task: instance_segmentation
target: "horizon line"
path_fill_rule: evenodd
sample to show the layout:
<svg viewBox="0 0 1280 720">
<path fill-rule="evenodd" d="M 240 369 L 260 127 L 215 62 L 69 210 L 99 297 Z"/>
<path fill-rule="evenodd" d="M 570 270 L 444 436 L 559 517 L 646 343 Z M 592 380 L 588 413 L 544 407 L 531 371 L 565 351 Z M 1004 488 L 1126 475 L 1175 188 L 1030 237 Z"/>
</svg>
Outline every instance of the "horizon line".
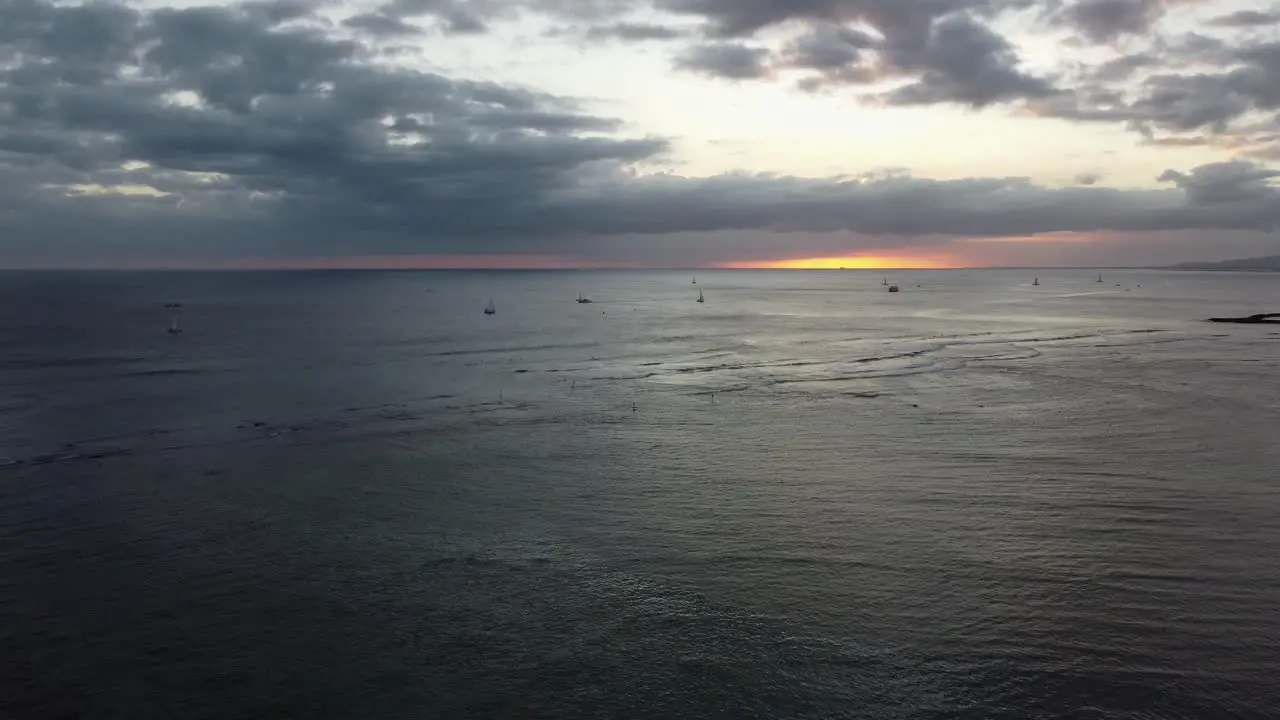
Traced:
<svg viewBox="0 0 1280 720">
<path fill-rule="evenodd" d="M 1177 265 L 991 265 L 920 267 L 847 268 L 841 267 L 772 267 L 674 266 L 573 266 L 517 267 L 488 266 L 423 267 L 367 266 L 352 265 L 248 267 L 233 265 L 200 267 L 190 266 L 58 266 L 52 265 L 0 266 L 0 272 L 172 272 L 176 273 L 227 272 L 261 273 L 266 272 L 554 272 L 575 271 L 646 272 L 854 272 L 860 273 L 938 271 L 1009 270 L 1149 270 L 1182 269 Z"/>
</svg>

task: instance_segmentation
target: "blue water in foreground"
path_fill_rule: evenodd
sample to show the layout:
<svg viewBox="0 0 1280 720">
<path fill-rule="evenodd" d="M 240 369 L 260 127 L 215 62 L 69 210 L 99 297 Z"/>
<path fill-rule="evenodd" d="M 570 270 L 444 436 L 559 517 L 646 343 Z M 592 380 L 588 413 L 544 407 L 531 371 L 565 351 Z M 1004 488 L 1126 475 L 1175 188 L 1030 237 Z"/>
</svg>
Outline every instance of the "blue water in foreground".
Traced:
<svg viewBox="0 0 1280 720">
<path fill-rule="evenodd" d="M 1032 271 L 891 272 L 902 293 L 884 293 L 879 272 L 701 271 L 696 278 L 669 272 L 1 273 L 0 285 L 0 718 L 1207 718 L 1278 718 L 1280 703 L 1280 327 L 1205 324 L 1206 316 L 1280 311 L 1280 275 L 1133 271 Z M 182 334 L 168 334 L 165 302 L 182 302 Z"/>
</svg>

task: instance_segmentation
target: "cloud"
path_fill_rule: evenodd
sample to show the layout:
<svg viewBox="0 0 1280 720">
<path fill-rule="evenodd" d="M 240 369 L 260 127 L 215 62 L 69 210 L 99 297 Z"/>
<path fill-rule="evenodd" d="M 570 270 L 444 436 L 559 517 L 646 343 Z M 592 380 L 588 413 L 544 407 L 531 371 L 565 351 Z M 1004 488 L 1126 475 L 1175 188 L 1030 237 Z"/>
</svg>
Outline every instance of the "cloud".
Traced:
<svg viewBox="0 0 1280 720">
<path fill-rule="evenodd" d="M 1251 203 L 1273 202 L 1280 198 L 1274 180 L 1280 177 L 1280 171 L 1268 169 L 1252 163 L 1241 161 L 1232 161 L 1199 166 L 1187 174 L 1168 169 L 1158 180 L 1173 183 L 1185 192 L 1189 204 L 1202 206 L 1213 205 L 1239 206 Z"/>
<path fill-rule="evenodd" d="M 878 39 L 866 32 L 855 28 L 824 24 L 791 41 L 786 51 L 786 61 L 791 67 L 824 71 L 840 70 L 847 67 L 861 64 L 866 57 L 867 51 L 877 48 L 879 44 Z"/>
<path fill-rule="evenodd" d="M 675 66 L 680 69 L 730 80 L 743 80 L 764 78 L 769 74 L 768 60 L 770 55 L 768 49 L 736 43 L 716 43 L 693 46 L 675 59 Z"/>
<path fill-rule="evenodd" d="M 1126 80 L 1138 72 L 1147 68 L 1158 67 L 1160 60 L 1158 55 L 1151 53 L 1135 53 L 1106 61 L 1089 69 L 1088 74 L 1091 80 L 1101 83 L 1111 83 Z"/>
<path fill-rule="evenodd" d="M 347 28 L 368 33 L 375 36 L 386 37 L 407 36 L 421 34 L 423 29 L 401 18 L 377 13 L 361 13 L 344 19 L 342 24 Z"/>
<path fill-rule="evenodd" d="M 1123 35 L 1142 35 L 1148 33 L 1159 19 L 1163 17 L 1169 0 L 1078 0 L 1064 9 L 1057 18 L 1058 22 L 1078 29 L 1089 39 L 1095 42 L 1109 42 Z"/>
<path fill-rule="evenodd" d="M 510 11 L 511 6 L 500 3 L 495 0 L 392 0 L 379 9 L 377 14 L 382 17 L 398 20 L 413 18 L 429 17 L 435 19 L 446 32 L 456 34 L 474 34 L 486 32 L 488 28 L 488 22 Z"/>
<path fill-rule="evenodd" d="M 810 72 L 798 84 L 807 90 L 844 85 L 865 85 L 880 81 L 902 82 L 898 89 L 877 96 L 886 103 L 905 105 L 953 103 L 977 107 L 1019 99 L 1044 97 L 1056 92 L 1051 80 L 1024 73 L 1015 47 L 981 20 L 1027 4 L 1010 0 L 937 0 L 920 4 L 883 0 L 808 0 L 804 2 L 730 2 L 719 0 L 664 0 L 658 5 L 673 12 L 703 16 L 708 34 L 722 38 L 747 37 L 789 21 L 801 23 L 804 30 L 782 47 L 774 61 L 775 68 Z M 765 61 L 767 48 L 748 50 L 744 44 L 722 40 L 690 51 L 677 65 L 736 80 L 773 77 Z"/>
<path fill-rule="evenodd" d="M 684 37 L 687 33 L 682 29 L 669 26 L 649 23 L 619 22 L 611 24 L 592 26 L 586 32 L 588 39 L 598 40 L 613 39 L 632 41 L 655 41 L 672 40 Z"/>
<path fill-rule="evenodd" d="M 334 256 L 392 253 L 506 253 L 570 255 L 625 240 L 679 254 L 671 238 L 720 233 L 725 254 L 741 232 L 785 247 L 787 234 L 842 233 L 854 243 L 917 242 L 1069 232 L 1273 229 L 1280 221 L 1274 172 L 1243 162 L 1164 173 L 1167 189 L 1126 191 L 1093 185 L 1057 188 L 1014 177 L 931 180 L 902 172 L 821 178 L 735 173 L 699 178 L 651 172 L 667 160 L 674 139 L 627 134 L 624 121 L 592 112 L 577 101 L 522 87 L 472 80 L 395 65 L 367 35 L 376 24 L 360 14 L 336 24 L 301 3 L 258 3 L 145 10 L 109 3 L 74 6 L 27 0 L 0 5 L 0 248 L 8 262 L 21 257 Z M 773 56 L 763 47 L 725 41 L 693 46 L 682 59 L 692 70 L 752 79 L 784 62 L 815 71 L 864 66 L 863 52 L 873 52 L 881 70 L 916 74 L 890 101 L 986 103 L 1047 92 L 1050 86 L 1013 70 L 1007 43 L 975 19 L 958 15 L 930 21 L 917 46 L 879 31 L 815 30 Z M 1272 97 L 1265 70 L 1266 46 L 1244 47 L 1230 89 L 1256 106 Z M 390 19 L 466 11 L 485 23 L 495 18 L 476 5 L 419 2 Z M 1175 124 L 1198 104 L 1188 101 L 1167 117 L 1135 101 L 1125 108 Z M 905 12 L 900 5 L 883 4 L 883 12 Z"/>
<path fill-rule="evenodd" d="M 1234 28 L 1259 27 L 1269 25 L 1280 24 L 1280 10 L 1263 11 L 1251 10 L 1243 10 L 1218 16 L 1209 20 L 1208 24 L 1212 26 Z"/>
<path fill-rule="evenodd" d="M 1023 73 L 1018 68 L 1019 61 L 1014 49 L 1006 40 L 983 25 L 961 14 L 935 23 L 927 43 L 917 55 L 897 58 L 895 64 L 902 71 L 918 70 L 921 74 L 918 80 L 887 94 L 889 103 L 903 105 L 953 102 L 978 107 L 1012 99 L 1046 97 L 1055 94 L 1055 89 L 1049 81 Z"/>
<path fill-rule="evenodd" d="M 795 38 L 783 49 L 779 62 L 781 66 L 793 69 L 817 72 L 800 80 L 799 85 L 801 89 L 810 91 L 832 86 L 865 84 L 876 81 L 879 70 L 875 66 L 874 52 L 880 45 L 879 39 L 864 31 L 837 25 L 821 24 L 808 32 Z"/>
<path fill-rule="evenodd" d="M 978 16 L 990 17 L 1009 10 L 1026 8 L 1035 4 L 1029 0 L 926 0 L 922 2 L 902 2 L 898 0 L 750 0 L 656 0 L 656 7 L 673 13 L 698 16 L 705 19 L 710 33 L 723 37 L 748 37 L 762 30 L 795 21 L 840 24 L 859 22 L 873 26 L 887 38 L 900 39 L 912 35 L 919 37 L 923 35 L 932 21 L 959 12 L 968 12 Z"/>
<path fill-rule="evenodd" d="M 1280 109 L 1280 42 L 1251 41 L 1233 42 L 1192 34 L 1176 42 L 1154 41 L 1150 50 L 1093 67 L 1072 92 L 1048 96 L 1033 103 L 1034 110 L 1043 115 L 1081 121 L 1122 123 L 1154 143 L 1173 144 L 1196 137 L 1202 143 L 1228 148 L 1239 148 L 1264 142 L 1260 119 Z"/>
<path fill-rule="evenodd" d="M 1078 174 L 1075 178 L 1075 182 L 1080 185 L 1091 186 L 1097 184 L 1101 178 L 1101 174 L 1090 172 Z"/>
</svg>

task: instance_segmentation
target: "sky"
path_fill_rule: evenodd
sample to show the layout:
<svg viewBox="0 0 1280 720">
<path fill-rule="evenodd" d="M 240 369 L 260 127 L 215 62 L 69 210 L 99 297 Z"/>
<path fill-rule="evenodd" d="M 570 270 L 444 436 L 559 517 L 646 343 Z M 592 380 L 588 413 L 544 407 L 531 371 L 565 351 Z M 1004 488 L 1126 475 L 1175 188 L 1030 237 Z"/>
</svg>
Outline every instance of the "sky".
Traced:
<svg viewBox="0 0 1280 720">
<path fill-rule="evenodd" d="M 1280 253 L 1280 8 L 1258 0 L 398 0 L 362 2 L 64 2 L 0 0 L 0 267 L 173 268 L 385 267 L 922 267 L 1159 265 Z"/>
</svg>

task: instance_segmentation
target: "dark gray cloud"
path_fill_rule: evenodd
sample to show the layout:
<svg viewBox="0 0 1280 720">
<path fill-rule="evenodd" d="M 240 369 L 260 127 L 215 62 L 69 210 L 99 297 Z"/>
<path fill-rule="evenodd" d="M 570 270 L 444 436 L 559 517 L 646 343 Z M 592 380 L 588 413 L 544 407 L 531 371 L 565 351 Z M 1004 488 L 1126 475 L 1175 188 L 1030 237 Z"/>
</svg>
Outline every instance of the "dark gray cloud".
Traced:
<svg viewBox="0 0 1280 720">
<path fill-rule="evenodd" d="M 343 20 L 343 25 L 348 28 L 367 33 L 379 37 L 398 37 L 416 35 L 422 33 L 422 28 L 401 18 L 374 12 L 357 14 Z"/>
<path fill-rule="evenodd" d="M 1280 24 L 1280 8 L 1271 11 L 1243 10 L 1215 17 L 1209 21 L 1209 25 L 1219 27 L 1240 28 L 1257 27 Z"/>
<path fill-rule="evenodd" d="M 379 8 L 376 14 L 382 17 L 402 20 L 408 18 L 433 18 L 447 32 L 458 34 L 472 34 L 486 32 L 491 20 L 508 14 L 514 10 L 511 4 L 498 2 L 498 0 L 392 0 Z"/>
<path fill-rule="evenodd" d="M 1119 123 L 1140 134 L 1147 142 L 1160 145 L 1212 145 L 1267 159 L 1275 124 L 1260 125 L 1259 117 L 1280 111 L 1280 43 L 1245 39 L 1236 42 L 1192 33 L 1172 40 L 1158 37 L 1147 51 L 1087 69 L 1080 78 L 1080 84 L 1069 93 L 1061 93 L 1039 100 L 1033 105 L 1040 114 L 1074 120 Z"/>
<path fill-rule="evenodd" d="M 918 80 L 888 94 L 889 102 L 896 104 L 930 104 L 952 102 L 978 107 L 1015 99 L 1044 97 L 1055 94 L 1056 90 L 1049 81 L 1023 73 L 1018 68 L 1018 58 L 1013 48 L 1006 40 L 983 25 L 964 15 L 957 15 L 935 23 L 928 42 L 918 56 L 898 59 L 896 64 L 901 70 L 921 72 Z"/>
<path fill-rule="evenodd" d="M 1192 205 L 1216 205 L 1239 206 L 1243 204 L 1277 201 L 1278 196 L 1274 180 L 1280 176 L 1280 172 L 1242 161 L 1231 161 L 1200 166 L 1189 173 L 1168 170 L 1160 176 L 1159 181 L 1173 183 L 1186 193 L 1188 203 Z"/>
<path fill-rule="evenodd" d="M 613 39 L 633 41 L 651 41 L 672 40 L 685 37 L 687 33 L 682 29 L 665 25 L 646 23 L 624 22 L 618 22 L 609 24 L 593 26 L 588 29 L 586 33 L 588 39 L 599 40 Z"/>
<path fill-rule="evenodd" d="M 784 49 L 779 60 L 780 65 L 789 68 L 817 72 L 802 79 L 799 83 L 800 88 L 806 90 L 817 90 L 832 86 L 862 84 L 874 81 L 877 76 L 874 51 L 880 47 L 880 40 L 868 33 L 855 28 L 822 23 L 808 32 L 792 40 Z"/>
<path fill-rule="evenodd" d="M 792 41 L 786 51 L 786 62 L 793 67 L 824 71 L 837 70 L 862 64 L 868 51 L 878 48 L 879 40 L 863 30 L 848 27 L 823 24 Z"/>
<path fill-rule="evenodd" d="M 1178 68 L 1185 72 L 1187 68 L 1200 67 L 1215 69 L 1234 64 L 1237 60 L 1238 46 L 1234 47 L 1219 38 L 1192 32 L 1173 37 L 1153 36 L 1144 49 L 1133 52 L 1093 65 L 1076 65 L 1073 79 L 1079 87 L 1095 89 L 1099 86 L 1122 86 L 1123 82 L 1146 73 L 1169 73 L 1171 68 Z"/>
<path fill-rule="evenodd" d="M 767 49 L 738 43 L 714 43 L 693 46 L 677 57 L 675 63 L 677 68 L 725 79 L 738 80 L 758 79 L 769 75 L 769 61 L 770 53 Z"/>
<path fill-rule="evenodd" d="M 859 22 L 873 26 L 889 39 L 926 35 L 931 21 L 957 12 L 966 11 L 979 16 L 993 16 L 1009 10 L 1026 8 L 1034 5 L 1033 0 L 917 0 L 913 2 L 893 0 L 655 0 L 655 6 L 669 12 L 700 17 L 707 21 L 709 32 L 724 37 L 747 37 L 764 29 L 781 25 L 791 21 L 820 22 L 840 24 Z"/>
<path fill-rule="evenodd" d="M 1129 79 L 1136 73 L 1145 69 L 1159 67 L 1162 58 L 1157 54 L 1148 52 L 1125 55 L 1085 69 L 1087 79 L 1097 83 L 1112 83 Z"/>
<path fill-rule="evenodd" d="M 1087 38 L 1095 42 L 1107 42 L 1123 35 L 1142 35 L 1148 33 L 1156 22 L 1164 15 L 1166 7 L 1170 0 L 1077 0 L 1064 8 L 1057 17 L 1058 21 L 1079 30 Z"/>
<path fill-rule="evenodd" d="M 336 34 L 303 5 L 283 3 L 139 10 L 117 5 L 68 6 L 24 0 L 0 5 L 0 250 L 8 258 L 63 256 L 120 257 L 323 255 L 394 253 L 559 253 L 617 239 L 701 233 L 845 233 L 862 239 L 1014 236 L 1048 232 L 1274 228 L 1280 221 L 1280 202 L 1267 169 L 1245 164 L 1166 173 L 1169 190 L 1135 192 L 1097 187 L 1046 188 L 1021 178 L 921 179 L 905 173 L 839 178 L 803 178 L 745 174 L 700 178 L 638 174 L 634 167 L 662 162 L 670 142 L 662 138 L 616 136 L 621 121 L 593 114 L 571 101 L 537 91 L 398 68 L 378 60 L 376 46 Z M 981 105 L 1012 91 L 973 93 L 975 87 L 1009 88 L 1021 82 L 987 60 L 1008 49 L 976 21 L 958 15 L 933 22 L 920 47 L 881 44 L 878 52 L 901 68 L 913 68 L 947 96 Z M 752 77 L 764 67 L 764 56 L 747 46 L 745 59 L 702 51 L 702 67 Z M 1256 103 L 1270 97 L 1272 86 L 1243 66 L 1232 87 Z M 791 61 L 839 67 L 837 54 L 823 55 L 816 44 L 789 50 Z M 1256 46 L 1241 61 L 1267 63 L 1266 47 Z M 851 45 L 875 37 L 832 34 Z M 154 188 L 147 194 L 131 194 L 130 186 Z"/>
<path fill-rule="evenodd" d="M 1075 182 L 1080 185 L 1091 186 L 1097 184 L 1101 178 L 1101 174 L 1090 172 L 1078 174 L 1075 178 Z"/>
<path fill-rule="evenodd" d="M 1241 93 L 1238 83 L 1224 82 L 1221 76 L 1214 74 L 1158 74 L 1147 78 L 1143 84 L 1143 93 L 1122 110 L 1131 120 L 1179 132 L 1205 128 L 1218 132 L 1224 132 L 1228 123 L 1250 109 L 1253 101 L 1246 93 Z"/>
<path fill-rule="evenodd" d="M 660 0 L 658 5 L 670 11 L 704 17 L 709 34 L 725 37 L 745 37 L 789 21 L 802 21 L 807 29 L 787 43 L 769 65 L 759 51 L 749 55 L 740 43 L 722 42 L 707 46 L 705 62 L 681 62 L 732 79 L 768 77 L 767 67 L 812 72 L 800 81 L 800 88 L 811 90 L 842 85 L 863 85 L 882 80 L 899 80 L 906 84 L 880 98 L 894 104 L 956 103 L 976 107 L 1018 99 L 1044 97 L 1056 91 L 1051 80 L 1030 75 L 1020 69 L 1020 59 L 1014 47 L 981 20 L 1028 4 L 1011 0 L 926 0 L 910 3 L 893 0 L 827 0 L 732 2 L 725 0 Z"/>
<path fill-rule="evenodd" d="M 477 34 L 487 32 L 493 22 L 515 18 L 525 15 L 536 15 L 606 28 L 610 26 L 629 26 L 616 35 L 619 39 L 652 40 L 642 29 L 646 24 L 620 20 L 635 11 L 649 6 L 650 0 L 389 0 L 376 10 L 376 15 L 400 19 L 426 18 L 433 21 L 446 32 L 457 34 Z"/>
</svg>

